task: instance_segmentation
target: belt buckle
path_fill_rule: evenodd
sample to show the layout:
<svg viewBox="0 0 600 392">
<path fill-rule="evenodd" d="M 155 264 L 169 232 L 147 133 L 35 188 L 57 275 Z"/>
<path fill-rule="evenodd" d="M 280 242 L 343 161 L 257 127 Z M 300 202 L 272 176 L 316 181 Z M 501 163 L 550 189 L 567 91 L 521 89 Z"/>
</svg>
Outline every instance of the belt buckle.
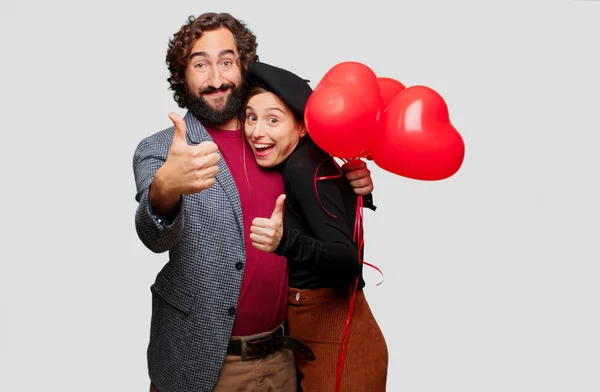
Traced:
<svg viewBox="0 0 600 392">
<path fill-rule="evenodd" d="M 254 335 L 242 337 L 240 338 L 241 352 L 241 361 L 246 361 L 250 360 L 264 357 L 268 355 L 276 350 L 275 337 L 275 335 L 279 328 L 267 335 L 261 334 Z M 252 340 L 252 343 L 262 343 L 271 344 L 270 350 L 264 353 L 256 354 L 252 355 L 248 355 L 248 342 Z"/>
<path fill-rule="evenodd" d="M 250 337 L 241 337 L 240 339 L 241 347 L 241 351 L 240 353 L 241 357 L 241 361 L 246 361 L 251 359 L 253 358 L 248 358 L 247 351 L 247 341 L 248 341 Z"/>
<path fill-rule="evenodd" d="M 252 340 L 252 343 L 258 343 L 272 339 L 271 337 L 260 339 L 251 336 L 249 337 L 245 337 L 241 338 L 241 360 L 244 361 L 252 360 L 266 356 L 267 354 L 262 353 L 248 354 L 248 342 Z"/>
</svg>

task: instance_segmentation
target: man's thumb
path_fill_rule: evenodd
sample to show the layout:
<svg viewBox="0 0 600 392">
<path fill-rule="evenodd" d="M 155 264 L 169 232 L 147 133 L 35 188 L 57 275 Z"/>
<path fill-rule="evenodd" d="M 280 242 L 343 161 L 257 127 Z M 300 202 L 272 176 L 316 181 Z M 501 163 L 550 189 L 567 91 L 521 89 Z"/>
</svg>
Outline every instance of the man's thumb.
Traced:
<svg viewBox="0 0 600 392">
<path fill-rule="evenodd" d="M 186 126 L 184 120 L 177 114 L 172 112 L 168 114 L 170 119 L 173 122 L 174 126 L 174 139 L 186 141 Z"/>
<path fill-rule="evenodd" d="M 285 194 L 281 194 L 278 198 L 276 202 L 276 204 L 272 214 L 271 219 L 273 219 L 277 218 L 282 219 L 283 215 L 284 208 L 284 204 L 286 196 Z"/>
</svg>

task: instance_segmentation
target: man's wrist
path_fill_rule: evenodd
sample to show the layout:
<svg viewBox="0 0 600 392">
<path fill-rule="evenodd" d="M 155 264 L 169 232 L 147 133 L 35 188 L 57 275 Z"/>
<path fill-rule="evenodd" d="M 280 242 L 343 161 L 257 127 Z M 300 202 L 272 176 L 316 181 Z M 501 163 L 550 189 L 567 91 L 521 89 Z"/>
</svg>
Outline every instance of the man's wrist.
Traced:
<svg viewBox="0 0 600 392">
<path fill-rule="evenodd" d="M 165 217 L 172 217 L 180 201 L 181 194 L 168 189 L 163 182 L 159 173 L 157 172 L 154 180 L 150 187 L 149 198 L 153 211 L 158 214 Z"/>
</svg>

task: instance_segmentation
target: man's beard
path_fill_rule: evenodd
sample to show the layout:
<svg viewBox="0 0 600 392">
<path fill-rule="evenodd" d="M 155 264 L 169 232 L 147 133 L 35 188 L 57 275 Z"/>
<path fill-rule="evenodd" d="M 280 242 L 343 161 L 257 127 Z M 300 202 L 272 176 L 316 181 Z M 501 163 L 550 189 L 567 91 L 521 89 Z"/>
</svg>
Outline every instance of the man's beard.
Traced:
<svg viewBox="0 0 600 392">
<path fill-rule="evenodd" d="M 229 83 L 216 88 L 209 87 L 202 90 L 198 93 L 191 92 L 186 83 L 185 91 L 187 102 L 187 108 L 199 121 L 208 125 L 221 126 L 241 114 L 247 93 L 247 89 L 244 83 L 240 83 L 240 86 L 236 87 L 233 84 Z M 224 105 L 222 109 L 217 110 L 210 106 L 202 95 L 217 91 L 225 91 L 229 89 L 232 90 L 227 97 Z"/>
</svg>

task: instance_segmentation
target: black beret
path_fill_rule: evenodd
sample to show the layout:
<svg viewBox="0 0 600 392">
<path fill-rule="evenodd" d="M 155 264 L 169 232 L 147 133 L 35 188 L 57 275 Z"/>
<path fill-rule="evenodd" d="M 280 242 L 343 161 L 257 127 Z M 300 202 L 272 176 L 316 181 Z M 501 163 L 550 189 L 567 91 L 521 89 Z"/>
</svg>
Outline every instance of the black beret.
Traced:
<svg viewBox="0 0 600 392">
<path fill-rule="evenodd" d="M 260 62 L 253 62 L 249 64 L 249 83 L 250 87 L 261 87 L 277 95 L 294 113 L 299 119 L 303 119 L 305 107 L 308 99 L 312 92 L 312 89 L 306 80 L 287 70 L 264 63 Z"/>
</svg>

